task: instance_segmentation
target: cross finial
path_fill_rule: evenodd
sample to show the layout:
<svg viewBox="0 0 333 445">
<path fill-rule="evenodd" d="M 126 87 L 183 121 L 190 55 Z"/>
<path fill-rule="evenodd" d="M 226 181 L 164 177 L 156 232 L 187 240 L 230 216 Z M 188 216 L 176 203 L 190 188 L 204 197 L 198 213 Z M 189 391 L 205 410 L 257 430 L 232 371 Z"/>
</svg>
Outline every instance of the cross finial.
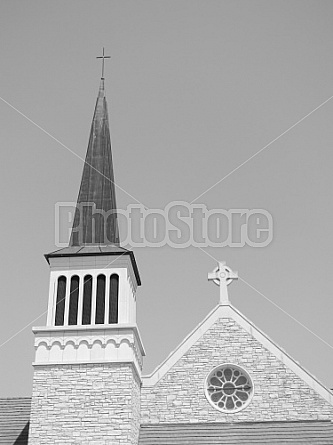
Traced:
<svg viewBox="0 0 333 445">
<path fill-rule="evenodd" d="M 110 56 L 105 56 L 104 51 L 104 46 L 103 49 L 103 55 L 101 56 L 95 57 L 98 59 L 102 59 L 102 74 L 101 79 L 104 80 L 104 63 L 105 59 L 108 59 L 112 57 Z"/>
<path fill-rule="evenodd" d="M 208 273 L 208 280 L 213 280 L 214 283 L 220 287 L 220 304 L 225 305 L 229 304 L 228 292 L 227 287 L 234 279 L 238 279 L 238 273 L 233 271 L 227 266 L 225 262 L 218 262 L 218 266 L 217 266 L 212 273 Z"/>
</svg>

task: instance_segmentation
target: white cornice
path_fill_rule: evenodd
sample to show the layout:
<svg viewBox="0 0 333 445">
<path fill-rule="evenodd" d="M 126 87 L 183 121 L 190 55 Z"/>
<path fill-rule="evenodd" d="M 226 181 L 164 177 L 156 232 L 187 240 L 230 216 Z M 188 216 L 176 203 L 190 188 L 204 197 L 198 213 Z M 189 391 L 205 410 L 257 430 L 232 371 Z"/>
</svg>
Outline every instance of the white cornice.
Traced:
<svg viewBox="0 0 333 445">
<path fill-rule="evenodd" d="M 140 351 L 142 356 L 145 356 L 146 354 L 142 341 L 140 333 L 137 325 L 129 324 L 118 324 L 113 326 L 99 325 L 87 325 L 79 326 L 75 325 L 71 326 L 59 326 L 33 327 L 32 330 L 36 337 L 36 338 L 57 336 L 70 337 L 95 336 L 93 335 L 104 336 L 120 336 L 124 335 L 128 331 L 133 331 L 136 337 Z"/>
</svg>

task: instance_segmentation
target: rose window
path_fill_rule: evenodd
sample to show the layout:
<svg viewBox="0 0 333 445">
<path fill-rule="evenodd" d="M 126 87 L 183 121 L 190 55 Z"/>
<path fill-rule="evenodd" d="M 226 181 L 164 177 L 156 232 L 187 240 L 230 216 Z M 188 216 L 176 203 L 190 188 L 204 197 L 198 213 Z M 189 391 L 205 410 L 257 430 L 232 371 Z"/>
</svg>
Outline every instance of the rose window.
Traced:
<svg viewBox="0 0 333 445">
<path fill-rule="evenodd" d="M 214 369 L 208 376 L 206 382 L 206 396 L 211 405 L 217 409 L 224 412 L 236 412 L 248 405 L 253 394 L 253 385 L 250 377 L 243 369 L 235 365 L 225 364 Z"/>
</svg>

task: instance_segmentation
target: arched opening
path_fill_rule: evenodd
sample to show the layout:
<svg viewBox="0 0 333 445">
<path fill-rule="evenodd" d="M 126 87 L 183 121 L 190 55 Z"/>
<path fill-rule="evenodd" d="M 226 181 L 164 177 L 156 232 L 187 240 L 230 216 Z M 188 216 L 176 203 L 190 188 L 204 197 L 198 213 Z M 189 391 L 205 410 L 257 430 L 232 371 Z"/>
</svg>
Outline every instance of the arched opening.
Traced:
<svg viewBox="0 0 333 445">
<path fill-rule="evenodd" d="M 113 324 L 118 323 L 118 309 L 119 287 L 119 276 L 116 274 L 112 274 L 110 278 L 110 283 L 109 304 L 109 324 Z"/>
<path fill-rule="evenodd" d="M 79 276 L 75 275 L 71 277 L 70 294 L 69 305 L 69 309 L 68 324 L 71 325 L 76 325 L 77 323 L 78 306 L 79 294 Z"/>
<path fill-rule="evenodd" d="M 97 282 L 96 303 L 96 308 L 95 323 L 98 324 L 104 324 L 105 306 L 105 289 L 106 279 L 105 275 L 99 275 L 97 278 Z"/>
<path fill-rule="evenodd" d="M 66 294 L 66 277 L 61 275 L 58 279 L 57 286 L 57 296 L 56 305 L 55 320 L 55 324 L 56 326 L 60 326 L 64 325 L 65 300 Z"/>
<path fill-rule="evenodd" d="M 83 293 L 83 300 L 82 321 L 82 325 L 87 325 L 91 324 L 91 317 L 92 295 L 92 276 L 87 274 L 84 278 Z"/>
</svg>

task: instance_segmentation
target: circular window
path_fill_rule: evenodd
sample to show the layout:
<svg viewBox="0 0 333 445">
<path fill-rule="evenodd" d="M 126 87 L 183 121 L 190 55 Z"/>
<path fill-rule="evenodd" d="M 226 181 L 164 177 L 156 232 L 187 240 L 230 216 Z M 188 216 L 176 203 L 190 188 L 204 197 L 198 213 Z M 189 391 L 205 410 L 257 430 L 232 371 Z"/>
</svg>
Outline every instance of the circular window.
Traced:
<svg viewBox="0 0 333 445">
<path fill-rule="evenodd" d="M 245 370 L 233 364 L 223 364 L 212 370 L 212 372 L 207 376 L 205 387 L 206 396 L 211 405 L 218 410 L 229 413 L 236 412 L 244 408 L 248 405 L 253 394 L 253 384 L 251 378 Z"/>
</svg>

